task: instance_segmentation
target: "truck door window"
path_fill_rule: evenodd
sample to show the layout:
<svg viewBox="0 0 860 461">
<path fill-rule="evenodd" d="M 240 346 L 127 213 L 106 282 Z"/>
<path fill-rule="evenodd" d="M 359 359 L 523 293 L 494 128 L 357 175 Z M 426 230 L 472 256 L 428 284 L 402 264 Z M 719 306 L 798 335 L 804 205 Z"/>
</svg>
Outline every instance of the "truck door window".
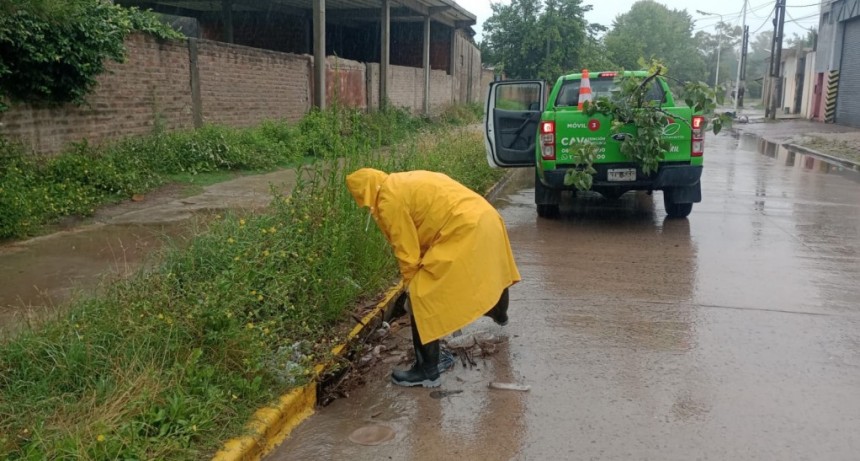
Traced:
<svg viewBox="0 0 860 461">
<path fill-rule="evenodd" d="M 499 109 L 508 110 L 540 110 L 541 94 L 539 85 L 511 85 L 501 87 L 497 90 L 495 107 Z"/>
</svg>

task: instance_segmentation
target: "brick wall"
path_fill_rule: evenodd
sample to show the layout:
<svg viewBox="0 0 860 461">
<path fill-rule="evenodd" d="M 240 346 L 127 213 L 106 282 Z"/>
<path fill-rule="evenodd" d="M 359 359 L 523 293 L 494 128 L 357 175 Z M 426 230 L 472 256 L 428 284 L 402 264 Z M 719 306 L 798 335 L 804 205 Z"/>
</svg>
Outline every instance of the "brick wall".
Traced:
<svg viewBox="0 0 860 461">
<path fill-rule="evenodd" d="M 327 57 L 326 87 L 326 99 L 331 103 L 336 102 L 351 107 L 363 109 L 367 108 L 366 64 L 360 62 L 347 60 L 335 57 Z"/>
<path fill-rule="evenodd" d="M 482 84 L 482 60 L 480 50 L 470 44 L 469 47 L 471 55 L 471 67 L 467 76 L 465 76 L 468 80 L 471 87 L 470 89 L 468 102 L 484 102 L 485 93 Z"/>
<path fill-rule="evenodd" d="M 453 78 L 445 71 L 431 70 L 431 82 L 430 86 L 431 90 L 430 98 L 431 112 L 437 113 L 452 105 L 453 101 L 451 97 L 452 93 L 451 89 Z M 422 81 L 423 83 L 423 74 Z M 423 84 L 422 89 L 423 92 Z"/>
<path fill-rule="evenodd" d="M 391 105 L 406 109 L 413 113 L 422 113 L 424 108 L 424 72 L 422 68 L 399 66 L 389 66 L 389 101 Z M 431 70 L 430 82 L 431 94 L 431 112 L 438 113 L 454 103 L 452 99 L 452 84 L 453 78 L 443 70 Z M 379 93 L 379 64 L 367 63 L 368 73 L 368 88 L 369 104 L 371 109 L 378 109 Z"/>
<path fill-rule="evenodd" d="M 168 130 L 193 128 L 192 103 L 189 88 L 189 63 L 187 47 L 183 41 L 162 43 L 143 35 L 134 35 L 127 40 L 128 57 L 124 64 L 108 62 L 108 72 L 98 77 L 99 84 L 95 92 L 88 97 L 86 105 L 79 107 L 68 105 L 56 108 L 35 107 L 28 104 L 13 104 L 9 110 L 0 114 L 0 133 L 12 139 L 18 140 L 40 152 L 57 152 L 69 143 L 85 139 L 95 144 L 123 136 L 150 134 L 158 126 Z"/>
<path fill-rule="evenodd" d="M 495 71 L 492 69 L 482 69 L 481 74 L 481 82 L 480 95 L 481 99 L 478 101 L 484 101 L 486 98 L 490 83 L 495 80 Z"/>
<path fill-rule="evenodd" d="M 81 108 L 70 105 L 54 108 L 36 107 L 26 104 L 13 104 L 8 111 L 0 113 L 0 135 L 22 142 L 37 152 L 56 153 L 72 142 L 86 141 L 98 144 L 123 137 L 150 134 L 157 130 L 193 129 L 197 116 L 205 123 L 225 124 L 238 127 L 254 125 L 266 119 L 299 120 L 312 106 L 313 60 L 311 56 L 284 53 L 204 40 L 196 40 L 196 69 L 192 69 L 192 47 L 189 41 L 160 42 L 145 35 L 133 35 L 127 41 L 128 57 L 125 63 L 108 63 L 108 72 L 98 77 L 99 85 Z M 463 56 L 462 65 L 456 60 L 453 75 L 441 70 L 431 70 L 431 110 L 437 112 L 452 104 L 464 102 L 469 95 L 473 101 L 482 100 L 480 69 L 480 52 L 459 33 L 455 35 L 458 55 Z M 379 65 L 328 57 L 327 62 L 327 97 L 353 107 L 376 109 L 379 101 Z M 389 99 L 395 106 L 404 107 L 415 113 L 422 113 L 424 103 L 424 76 L 422 67 L 390 66 Z M 192 97 L 192 75 L 198 75 L 199 99 Z"/>
<path fill-rule="evenodd" d="M 200 41 L 198 45 L 198 64 L 200 76 L 200 88 L 203 119 L 205 123 L 223 124 L 240 127 L 251 126 L 268 119 L 279 119 L 298 120 L 308 111 L 311 105 L 310 69 L 311 57 L 264 50 L 212 41 Z"/>
<path fill-rule="evenodd" d="M 454 34 L 453 59 L 453 73 L 454 78 L 452 90 L 453 96 L 455 100 L 461 103 L 478 102 L 482 101 L 484 95 L 482 91 L 481 80 L 481 57 L 479 49 L 470 42 L 462 30 L 457 30 Z"/>
<path fill-rule="evenodd" d="M 423 69 L 414 67 L 396 66 L 390 66 L 391 75 L 388 80 L 389 90 L 389 101 L 393 106 L 406 108 L 412 112 L 418 112 L 423 110 Z"/>
</svg>

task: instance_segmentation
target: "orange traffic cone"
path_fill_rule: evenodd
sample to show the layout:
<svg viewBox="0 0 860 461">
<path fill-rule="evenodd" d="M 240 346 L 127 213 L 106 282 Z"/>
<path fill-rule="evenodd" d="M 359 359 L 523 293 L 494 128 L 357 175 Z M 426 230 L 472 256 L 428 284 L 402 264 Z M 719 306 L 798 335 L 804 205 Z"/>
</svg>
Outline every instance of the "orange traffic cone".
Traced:
<svg viewBox="0 0 860 461">
<path fill-rule="evenodd" d="M 583 69 L 582 74 L 579 92 L 578 106 L 578 110 L 583 110 L 584 104 L 585 100 L 586 101 L 592 102 L 592 93 L 590 85 L 589 72 L 587 69 Z"/>
</svg>

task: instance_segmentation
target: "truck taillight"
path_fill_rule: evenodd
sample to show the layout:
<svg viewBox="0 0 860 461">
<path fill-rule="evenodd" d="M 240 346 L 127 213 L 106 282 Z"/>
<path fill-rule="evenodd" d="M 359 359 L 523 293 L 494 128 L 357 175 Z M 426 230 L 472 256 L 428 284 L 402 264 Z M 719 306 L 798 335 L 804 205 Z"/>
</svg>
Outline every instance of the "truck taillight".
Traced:
<svg viewBox="0 0 860 461">
<path fill-rule="evenodd" d="M 540 124 L 541 155 L 544 160 L 556 160 L 555 145 L 555 121 L 542 121 Z"/>
<path fill-rule="evenodd" d="M 704 150 L 704 130 L 705 120 L 703 116 L 694 116 L 692 117 L 691 156 L 694 157 L 702 157 Z"/>
</svg>

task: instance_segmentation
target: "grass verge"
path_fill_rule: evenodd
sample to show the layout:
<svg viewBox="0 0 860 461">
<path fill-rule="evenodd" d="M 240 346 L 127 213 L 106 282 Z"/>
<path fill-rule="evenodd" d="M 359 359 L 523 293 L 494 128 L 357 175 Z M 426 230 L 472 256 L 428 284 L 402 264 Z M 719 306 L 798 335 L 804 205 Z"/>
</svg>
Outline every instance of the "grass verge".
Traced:
<svg viewBox="0 0 860 461">
<path fill-rule="evenodd" d="M 76 303 L 65 318 L 0 343 L 0 457 L 7 459 L 199 459 L 213 455 L 225 439 L 239 435 L 253 411 L 308 380 L 313 365 L 327 354 L 353 307 L 363 300 L 374 296 L 396 279 L 396 265 L 382 236 L 353 201 L 343 183 L 346 173 L 367 165 L 390 171 L 427 169 L 444 172 L 481 192 L 503 174 L 486 166 L 480 133 L 450 126 L 421 131 L 382 154 L 371 147 L 379 143 L 347 141 L 318 150 L 315 162 L 302 168 L 298 184 L 289 197 L 273 190 L 273 202 L 264 213 L 252 216 L 227 215 L 218 219 L 183 248 L 168 249 L 158 267 L 107 288 L 101 296 Z"/>
<path fill-rule="evenodd" d="M 411 116 L 402 110 L 394 109 L 367 114 L 354 110 L 335 108 L 327 111 L 313 111 L 295 125 L 271 121 L 249 129 L 237 129 L 220 126 L 208 126 L 196 131 L 163 133 L 127 139 L 97 148 L 84 142 L 73 145 L 57 156 L 41 156 L 25 151 L 22 146 L 0 140 L 0 240 L 25 237 L 39 233 L 43 226 L 67 216 L 89 216 L 100 206 L 142 194 L 175 179 L 183 182 L 205 185 L 206 181 L 219 179 L 217 175 L 235 171 L 266 170 L 300 164 L 310 159 L 326 157 L 337 153 L 389 145 L 428 125 L 428 120 Z M 437 122 L 449 125 L 475 119 L 476 108 L 458 107 L 445 112 Z M 203 181 L 193 181 L 202 176 Z"/>
</svg>

